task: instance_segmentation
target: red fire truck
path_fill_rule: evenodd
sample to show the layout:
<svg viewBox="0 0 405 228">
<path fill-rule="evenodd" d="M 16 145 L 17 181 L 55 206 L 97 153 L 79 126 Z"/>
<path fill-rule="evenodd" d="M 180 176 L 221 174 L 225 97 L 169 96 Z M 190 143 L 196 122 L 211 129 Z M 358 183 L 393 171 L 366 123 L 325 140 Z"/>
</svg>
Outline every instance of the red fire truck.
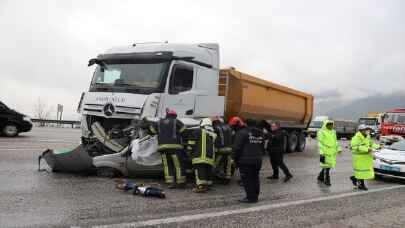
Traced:
<svg viewBox="0 0 405 228">
<path fill-rule="evenodd" d="M 394 109 L 386 111 L 383 116 L 383 120 L 381 124 L 381 136 L 395 135 L 404 137 L 405 139 L 405 108 L 401 108 L 399 109 Z"/>
</svg>

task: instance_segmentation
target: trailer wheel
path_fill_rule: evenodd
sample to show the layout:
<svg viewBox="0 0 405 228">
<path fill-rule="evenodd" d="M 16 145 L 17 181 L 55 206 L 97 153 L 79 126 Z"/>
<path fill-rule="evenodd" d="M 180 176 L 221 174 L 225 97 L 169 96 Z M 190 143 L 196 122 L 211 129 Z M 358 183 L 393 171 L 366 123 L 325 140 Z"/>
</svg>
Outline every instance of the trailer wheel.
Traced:
<svg viewBox="0 0 405 228">
<path fill-rule="evenodd" d="M 298 137 L 298 141 L 296 151 L 301 152 L 303 152 L 305 150 L 306 144 L 306 137 L 304 133 L 299 133 Z"/>
<path fill-rule="evenodd" d="M 298 143 L 298 137 L 296 132 L 291 132 L 288 136 L 287 152 L 294 152 L 296 150 Z"/>
</svg>

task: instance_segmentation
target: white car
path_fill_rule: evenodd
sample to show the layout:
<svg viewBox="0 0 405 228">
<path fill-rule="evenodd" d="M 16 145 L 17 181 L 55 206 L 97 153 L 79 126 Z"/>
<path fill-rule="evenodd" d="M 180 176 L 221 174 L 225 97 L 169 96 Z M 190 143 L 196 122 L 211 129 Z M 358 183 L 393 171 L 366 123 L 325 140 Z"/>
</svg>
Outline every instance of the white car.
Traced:
<svg viewBox="0 0 405 228">
<path fill-rule="evenodd" d="M 374 153 L 374 169 L 376 177 L 384 176 L 405 179 L 405 140 L 400 140 L 402 141 L 395 142 L 391 145 L 384 148 Z"/>
</svg>

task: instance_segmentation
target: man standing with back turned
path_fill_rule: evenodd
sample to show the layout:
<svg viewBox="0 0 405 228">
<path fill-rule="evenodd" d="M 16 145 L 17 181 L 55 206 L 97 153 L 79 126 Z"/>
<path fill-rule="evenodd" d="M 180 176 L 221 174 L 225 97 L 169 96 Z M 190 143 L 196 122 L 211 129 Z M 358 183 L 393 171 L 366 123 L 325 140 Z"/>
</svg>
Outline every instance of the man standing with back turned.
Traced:
<svg viewBox="0 0 405 228">
<path fill-rule="evenodd" d="M 260 190 L 260 183 L 259 174 L 262 164 L 262 157 L 264 149 L 264 138 L 263 131 L 257 128 L 257 121 L 250 119 L 246 120 L 247 127 L 237 132 L 233 146 L 233 158 L 239 170 L 246 193 L 246 197 L 238 202 L 247 203 L 257 203 Z"/>
<path fill-rule="evenodd" d="M 270 159 L 273 171 L 273 175 L 267 178 L 268 179 L 278 179 L 279 177 L 279 170 L 280 168 L 283 172 L 285 176 L 284 182 L 288 182 L 292 177 L 292 175 L 287 167 L 284 162 L 283 156 L 284 150 L 284 146 L 285 146 L 287 142 L 286 141 L 287 137 L 286 132 L 282 129 L 280 128 L 280 124 L 279 122 L 275 122 L 271 124 L 271 131 L 270 133 L 268 147 Z"/>
<path fill-rule="evenodd" d="M 341 153 L 341 148 L 337 141 L 337 137 L 334 128 L 334 122 L 330 120 L 325 120 L 321 129 L 318 131 L 317 136 L 318 143 L 320 156 L 320 165 L 322 169 L 318 176 L 317 180 L 322 183 L 328 186 L 331 186 L 330 175 L 330 169 L 336 167 L 336 157 L 338 153 Z"/>
</svg>

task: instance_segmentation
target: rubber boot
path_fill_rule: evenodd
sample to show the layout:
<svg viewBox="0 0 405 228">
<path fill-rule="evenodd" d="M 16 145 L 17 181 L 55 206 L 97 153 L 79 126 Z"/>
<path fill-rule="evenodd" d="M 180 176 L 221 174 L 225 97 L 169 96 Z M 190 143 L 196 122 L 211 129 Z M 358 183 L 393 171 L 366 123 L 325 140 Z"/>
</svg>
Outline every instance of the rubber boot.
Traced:
<svg viewBox="0 0 405 228">
<path fill-rule="evenodd" d="M 330 176 L 329 175 L 325 175 L 325 177 L 324 184 L 328 186 L 331 186 Z"/>
<path fill-rule="evenodd" d="M 365 184 L 365 181 L 363 180 L 359 180 L 359 184 L 358 189 L 362 190 L 367 191 L 368 189 Z"/>
<path fill-rule="evenodd" d="M 324 170 L 322 169 L 319 174 L 317 178 L 318 183 L 323 183 L 325 180 L 324 174 Z"/>
<path fill-rule="evenodd" d="M 351 176 L 350 179 L 351 180 L 354 187 L 358 187 L 358 183 L 357 179 L 353 176 Z"/>
</svg>

